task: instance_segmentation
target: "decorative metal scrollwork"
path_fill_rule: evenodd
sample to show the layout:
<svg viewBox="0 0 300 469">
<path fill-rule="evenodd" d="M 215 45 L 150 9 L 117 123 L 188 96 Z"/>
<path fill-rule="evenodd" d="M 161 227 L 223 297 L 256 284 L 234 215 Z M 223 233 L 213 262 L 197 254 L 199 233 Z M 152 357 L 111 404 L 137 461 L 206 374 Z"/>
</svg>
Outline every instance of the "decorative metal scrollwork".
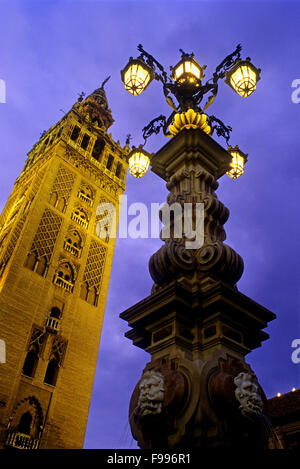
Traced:
<svg viewBox="0 0 300 469">
<path fill-rule="evenodd" d="M 213 103 L 218 91 L 218 81 L 225 77 L 226 71 L 228 71 L 236 61 L 240 59 L 241 45 L 239 44 L 234 51 L 230 54 L 217 66 L 213 75 L 205 84 L 198 87 L 196 91 L 187 94 L 182 92 L 176 83 L 167 74 L 164 68 L 154 57 L 144 50 L 142 45 L 138 44 L 138 49 L 141 54 L 139 58 L 143 60 L 153 71 L 155 79 L 161 82 L 163 86 L 163 90 L 167 103 L 173 110 L 172 114 L 168 117 L 161 115 L 152 120 L 148 125 L 143 128 L 143 136 L 145 143 L 150 136 L 154 134 L 158 134 L 162 128 L 165 136 L 171 136 L 167 129 L 173 120 L 175 113 L 184 112 L 191 108 L 196 112 L 202 113 Z M 214 116 L 209 116 L 209 124 L 216 123 L 212 127 L 212 131 L 216 132 L 217 136 L 224 138 L 228 144 L 232 128 L 226 125 L 219 119 Z M 210 93 L 203 107 L 200 107 L 202 100 L 209 93 Z M 184 56 L 193 57 L 193 54 L 186 54 L 180 49 Z M 173 97 L 178 101 L 177 106 Z M 207 66 L 202 66 L 203 71 Z"/>
</svg>

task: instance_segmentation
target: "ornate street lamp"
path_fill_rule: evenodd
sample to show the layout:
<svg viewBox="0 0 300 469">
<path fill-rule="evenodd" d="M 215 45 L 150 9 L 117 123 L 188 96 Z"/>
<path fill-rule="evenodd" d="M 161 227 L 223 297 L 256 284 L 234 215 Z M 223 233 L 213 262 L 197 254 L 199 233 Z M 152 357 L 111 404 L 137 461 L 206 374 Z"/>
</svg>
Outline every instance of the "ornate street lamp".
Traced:
<svg viewBox="0 0 300 469">
<path fill-rule="evenodd" d="M 242 447 L 247 451 L 268 447 L 272 427 L 265 415 L 265 397 L 256 377 L 245 359 L 245 355 L 259 346 L 268 336 L 263 330 L 275 315 L 239 291 L 237 284 L 243 273 L 243 258 L 225 242 L 226 236 L 224 226 L 229 216 L 229 210 L 218 198 L 216 191 L 219 179 L 226 173 L 234 180 L 243 174 L 247 156 L 239 148 L 228 145 L 229 136 L 232 129 L 217 118 L 206 114 L 206 109 L 211 105 L 217 94 L 219 80 L 225 78 L 237 93 L 245 97 L 254 91 L 259 74 L 249 61 L 240 61 L 240 46 L 217 67 L 211 79 L 202 85 L 204 68 L 195 61 L 193 54 L 182 53 L 181 59 L 171 71 L 170 78 L 159 63 L 139 46 L 140 59 L 150 68 L 154 78 L 162 83 L 165 97 L 173 112 L 168 118 L 162 115 L 152 120 L 143 130 L 145 144 L 150 135 L 163 129 L 165 135 L 173 138 L 159 149 L 153 157 L 146 152 L 141 145 L 129 154 L 129 170 L 136 178 L 145 174 L 151 160 L 151 170 L 166 182 L 167 200 L 158 214 L 163 226 L 160 236 L 163 243 L 149 260 L 149 270 L 153 283 L 150 295 L 122 312 L 120 317 L 128 323 L 130 330 L 124 335 L 152 356 L 132 394 L 129 409 L 129 421 L 132 434 L 141 449 L 174 450 L 185 447 L 187 440 L 193 448 L 231 448 Z M 226 150 L 210 137 L 214 131 L 228 142 Z M 131 143 L 128 135 L 126 143 Z"/>
<path fill-rule="evenodd" d="M 175 67 L 171 67 L 172 74 L 171 77 L 177 84 L 183 88 L 188 86 L 188 92 L 192 85 L 195 89 L 201 86 L 201 80 L 204 76 L 203 70 L 207 67 L 201 67 L 198 63 L 194 58 L 194 54 L 187 54 L 180 50 L 182 53 L 182 58 Z"/>
<path fill-rule="evenodd" d="M 230 169 L 231 168 L 226 174 L 233 179 L 235 179 L 241 176 L 244 172 L 244 165 L 246 164 L 248 155 L 244 153 L 240 150 L 238 146 L 233 147 L 229 146 L 228 151 L 232 157 L 232 158 L 230 165 Z"/>
<path fill-rule="evenodd" d="M 124 82 L 125 88 L 127 91 L 134 95 L 138 95 L 144 91 L 150 83 L 154 77 L 153 73 L 153 69 L 146 64 L 141 58 L 134 59 L 131 57 L 127 65 L 121 72 L 122 81 Z"/>
<path fill-rule="evenodd" d="M 142 145 L 141 145 L 137 148 L 133 147 L 132 151 L 131 152 L 128 157 L 129 169 L 130 174 L 137 178 L 141 178 L 144 174 L 145 175 L 149 167 L 150 162 L 151 154 L 144 150 Z"/>
<path fill-rule="evenodd" d="M 249 56 L 245 61 L 237 60 L 235 64 L 226 74 L 226 78 L 225 82 L 238 94 L 243 97 L 247 97 L 254 92 L 256 88 L 256 84 L 260 78 L 260 74 L 261 70 L 256 68 L 251 62 Z"/>
<path fill-rule="evenodd" d="M 225 82 L 238 94 L 243 97 L 248 97 L 256 88 L 256 84 L 260 77 L 260 70 L 253 65 L 249 58 L 241 60 L 241 45 L 237 46 L 234 52 L 227 56 L 217 67 L 212 77 L 203 84 L 205 66 L 201 66 L 195 59 L 193 53 L 187 54 L 180 49 L 182 55 L 180 60 L 174 67 L 170 67 L 171 71 L 171 77 L 167 74 L 163 66 L 139 45 L 140 56 L 136 59 L 130 58 L 128 63 L 121 73 L 121 77 L 127 91 L 134 95 L 140 95 L 154 79 L 161 82 L 163 86 L 163 91 L 167 102 L 173 111 L 169 117 L 161 115 L 152 120 L 143 130 L 144 145 L 149 137 L 153 134 L 158 134 L 162 128 L 166 137 L 172 137 L 184 129 L 200 129 L 208 135 L 212 135 L 214 131 L 225 139 L 228 146 L 232 128 L 213 115 L 209 116 L 203 112 L 213 103 L 217 94 L 219 80 L 225 78 Z M 231 161 L 232 169 L 226 173 L 233 178 L 237 178 L 242 174 L 247 155 L 242 154 Z M 131 173 L 136 177 L 141 177 L 147 170 L 149 165 L 145 164 L 141 155 L 132 160 L 132 168 Z M 208 96 L 204 105 L 199 106 L 207 93 Z M 234 155 L 239 155 L 237 151 Z"/>
</svg>

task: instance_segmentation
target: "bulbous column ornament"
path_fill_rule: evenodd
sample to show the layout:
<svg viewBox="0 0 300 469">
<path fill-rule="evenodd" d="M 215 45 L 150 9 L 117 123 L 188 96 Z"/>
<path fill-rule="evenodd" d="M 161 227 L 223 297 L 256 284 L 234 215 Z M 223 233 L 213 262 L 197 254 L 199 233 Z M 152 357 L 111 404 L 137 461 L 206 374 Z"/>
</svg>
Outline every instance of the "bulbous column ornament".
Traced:
<svg viewBox="0 0 300 469">
<path fill-rule="evenodd" d="M 167 198 L 167 205 L 161 210 L 160 217 L 164 224 L 162 213 L 168 207 L 172 216 L 168 227 L 169 237 L 164 237 L 165 226 L 162 230 L 161 237 L 166 243 L 151 258 L 149 264 L 150 273 L 155 283 L 154 292 L 158 288 L 177 278 L 185 276 L 194 282 L 199 282 L 208 275 L 217 280 L 221 280 L 231 285 L 235 285 L 243 273 L 243 260 L 231 247 L 225 244 L 226 234 L 223 226 L 229 218 L 229 210 L 219 201 L 215 192 L 218 186 L 214 169 L 209 167 L 204 159 L 205 155 L 200 150 L 200 139 L 207 138 L 202 131 L 186 131 L 193 144 L 190 153 L 185 152 L 185 157 L 178 155 L 178 166 L 172 174 L 165 172 L 166 186 L 170 192 Z M 189 249 L 185 246 L 188 239 L 184 230 L 185 204 L 192 204 L 192 226 L 196 227 L 196 204 L 203 204 L 204 210 L 204 244 L 198 249 Z M 179 225 L 183 233 L 181 238 L 175 235 Z M 156 158 L 161 157 L 157 155 L 152 164 L 156 173 Z M 181 207 L 181 213 L 176 210 L 176 205 Z M 176 161 L 173 157 L 172 163 L 175 167 Z M 228 167 L 231 162 L 228 156 Z"/>
</svg>

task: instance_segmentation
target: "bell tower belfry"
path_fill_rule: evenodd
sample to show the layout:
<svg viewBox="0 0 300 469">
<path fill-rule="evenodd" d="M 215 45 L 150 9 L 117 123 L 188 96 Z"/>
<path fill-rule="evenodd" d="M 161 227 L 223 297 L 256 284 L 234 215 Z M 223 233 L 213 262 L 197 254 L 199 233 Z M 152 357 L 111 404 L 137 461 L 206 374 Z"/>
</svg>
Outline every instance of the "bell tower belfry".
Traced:
<svg viewBox="0 0 300 469">
<path fill-rule="evenodd" d="M 124 193 L 129 145 L 123 148 L 106 132 L 114 121 L 102 86 L 85 99 L 81 96 L 68 113 L 56 124 L 44 133 L 29 153 L 24 169 L 16 182 L 0 219 L 0 338 L 6 342 L 6 363 L 0 365 L 0 448 L 34 449 L 39 448 L 81 448 L 83 444 L 92 390 L 115 242 L 103 220 L 109 219 L 113 214 L 98 215 L 97 208 L 101 203 L 110 203 L 118 215 L 119 197 Z"/>
</svg>

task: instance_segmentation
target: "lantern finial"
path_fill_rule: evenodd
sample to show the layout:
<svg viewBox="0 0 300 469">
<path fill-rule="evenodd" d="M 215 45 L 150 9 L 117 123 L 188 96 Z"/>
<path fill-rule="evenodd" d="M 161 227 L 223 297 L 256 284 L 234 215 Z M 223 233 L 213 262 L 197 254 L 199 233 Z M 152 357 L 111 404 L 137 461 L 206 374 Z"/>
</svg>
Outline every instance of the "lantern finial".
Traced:
<svg viewBox="0 0 300 469">
<path fill-rule="evenodd" d="M 137 148 L 133 146 L 132 150 L 128 157 L 129 169 L 130 174 L 137 178 L 140 178 L 145 175 L 149 167 L 150 161 L 150 159 L 152 155 L 143 149 L 143 145 L 138 146 Z"/>
<path fill-rule="evenodd" d="M 124 84 L 127 91 L 134 95 L 138 95 L 142 93 L 154 78 L 154 72 L 152 68 L 146 64 L 142 57 L 138 57 L 136 60 L 130 57 L 129 62 L 121 72 L 121 78 Z"/>
<path fill-rule="evenodd" d="M 238 94 L 243 97 L 247 97 L 254 92 L 256 88 L 256 84 L 260 78 L 260 74 L 261 70 L 256 68 L 251 62 L 250 58 L 248 57 L 244 60 L 238 59 L 230 70 L 226 73 L 226 77 L 225 82 Z"/>
<path fill-rule="evenodd" d="M 230 178 L 235 179 L 236 179 L 241 176 L 244 172 L 244 165 L 246 164 L 247 160 L 248 154 L 242 152 L 237 145 L 233 148 L 232 146 L 228 146 L 228 151 L 230 154 L 232 158 L 230 165 L 230 170 L 226 173 Z"/>
</svg>

